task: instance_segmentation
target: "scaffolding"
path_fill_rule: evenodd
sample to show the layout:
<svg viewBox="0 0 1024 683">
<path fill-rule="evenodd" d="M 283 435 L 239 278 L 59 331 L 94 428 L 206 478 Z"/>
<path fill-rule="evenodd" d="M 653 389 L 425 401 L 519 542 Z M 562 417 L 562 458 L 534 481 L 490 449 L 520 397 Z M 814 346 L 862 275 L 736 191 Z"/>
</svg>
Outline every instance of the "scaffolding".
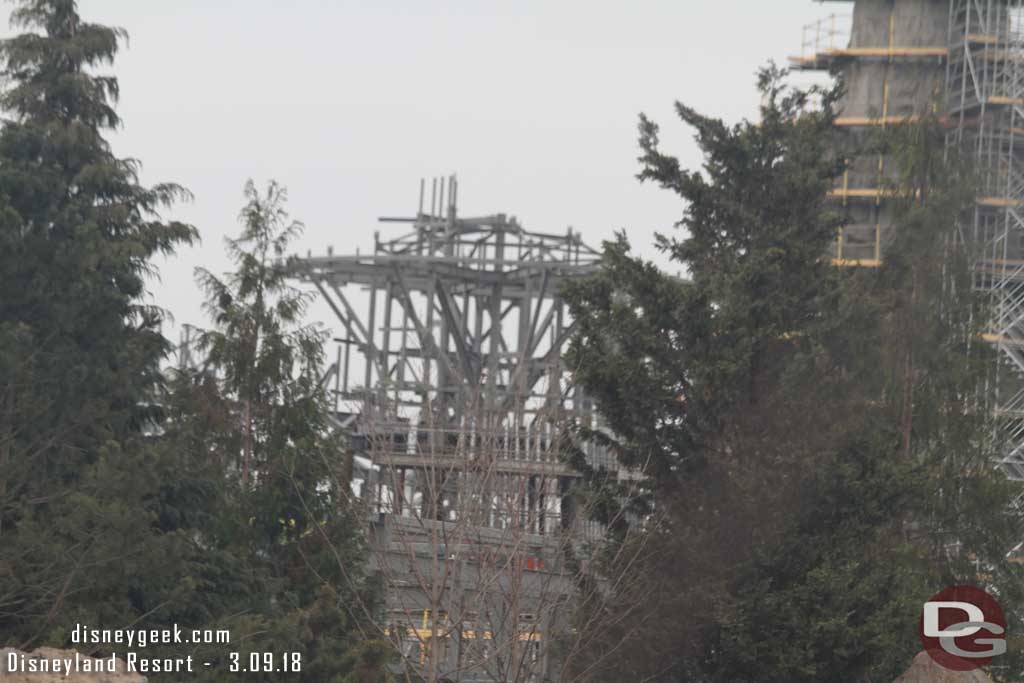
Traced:
<svg viewBox="0 0 1024 683">
<path fill-rule="evenodd" d="M 993 293 L 996 314 L 986 338 L 1000 349 L 994 381 L 995 407 L 1008 447 L 1001 463 L 1011 477 L 1024 480 L 1024 384 L 1020 381 L 1024 368 L 1024 322 L 1024 219 L 1019 208 L 1024 197 L 1024 84 L 1024 1 L 982 2 L 975 0 L 952 0 L 950 11 L 950 54 L 947 83 L 953 140 L 975 157 L 982 181 L 982 194 L 973 213 L 973 237 L 982 255 L 977 274 L 979 284 Z"/>
<path fill-rule="evenodd" d="M 1024 144 L 1024 0 L 857 0 L 850 20 L 829 17 L 805 29 L 802 55 L 790 59 L 798 69 L 838 69 L 846 76 L 848 92 L 836 124 L 856 136 L 871 126 L 897 125 L 916 120 L 941 100 L 945 110 L 937 112 L 948 127 L 947 143 L 967 152 L 979 174 L 980 190 L 969 219 L 961 227 L 962 237 L 975 247 L 975 284 L 993 296 L 994 316 L 984 337 L 998 348 L 991 393 L 997 422 L 1007 445 L 999 463 L 1010 478 L 1024 481 L 1024 215 Z M 830 196 L 842 203 L 852 219 L 838 234 L 832 257 L 841 265 L 879 266 L 889 217 L 885 195 L 886 159 L 852 159 L 848 170 Z M 934 83 L 940 84 L 944 99 L 936 100 Z M 852 252 L 848 235 L 852 232 L 858 237 Z M 849 31 L 839 31 L 836 26 L 849 26 Z"/>
</svg>

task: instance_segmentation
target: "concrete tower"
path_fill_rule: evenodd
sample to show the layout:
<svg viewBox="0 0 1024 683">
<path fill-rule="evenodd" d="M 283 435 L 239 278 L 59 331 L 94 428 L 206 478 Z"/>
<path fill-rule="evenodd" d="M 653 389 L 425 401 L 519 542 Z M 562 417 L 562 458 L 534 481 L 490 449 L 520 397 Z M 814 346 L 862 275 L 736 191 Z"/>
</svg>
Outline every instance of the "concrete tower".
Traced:
<svg viewBox="0 0 1024 683">
<path fill-rule="evenodd" d="M 855 0 L 851 15 L 834 15 L 805 28 L 802 55 L 791 60 L 798 69 L 836 69 L 843 75 L 848 89 L 837 122 L 850 136 L 866 136 L 871 128 L 906 124 L 927 113 L 936 113 L 948 128 L 947 141 L 972 157 L 981 176 L 981 189 L 971 213 L 960 226 L 961 236 L 976 248 L 975 285 L 991 293 L 997 310 L 985 338 L 1001 350 L 992 380 L 993 405 L 1008 444 L 1000 463 L 1011 478 L 1024 480 L 1024 213 L 1024 20 L 1024 0 Z M 852 158 L 848 171 L 830 195 L 845 207 L 848 220 L 835 239 L 833 257 L 841 266 L 878 267 L 892 222 L 883 187 L 891 166 L 883 156 Z"/>
</svg>

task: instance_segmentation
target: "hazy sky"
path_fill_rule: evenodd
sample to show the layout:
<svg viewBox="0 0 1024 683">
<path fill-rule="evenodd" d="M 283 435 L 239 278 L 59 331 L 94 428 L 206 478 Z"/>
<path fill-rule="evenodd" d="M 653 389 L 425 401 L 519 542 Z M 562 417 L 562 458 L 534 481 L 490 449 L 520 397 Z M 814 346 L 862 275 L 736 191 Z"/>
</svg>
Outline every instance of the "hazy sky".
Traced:
<svg viewBox="0 0 1024 683">
<path fill-rule="evenodd" d="M 527 228 L 558 233 L 573 225 L 594 247 L 623 227 L 638 250 L 650 256 L 653 232 L 668 230 L 683 210 L 675 196 L 635 181 L 637 113 L 646 112 L 662 124 L 664 143 L 690 167 L 700 163 L 689 134 L 673 116 L 672 103 L 677 99 L 730 121 L 756 116 L 755 71 L 762 63 L 800 53 L 801 26 L 833 12 L 849 12 L 849 4 L 790 0 L 474 1 L 318 0 L 79 0 L 83 19 L 124 27 L 131 36 L 112 70 L 121 81 L 123 129 L 113 138 L 116 153 L 142 160 L 144 182 L 176 181 L 191 189 L 196 198 L 170 214 L 197 226 L 203 242 L 160 264 L 163 281 L 152 283 L 153 298 L 181 323 L 205 324 L 192 272 L 197 265 L 224 270 L 223 236 L 236 233 L 244 181 L 276 179 L 289 188 L 291 213 L 308 226 L 297 251 L 346 253 L 372 250 L 372 233 L 397 234 L 401 227 L 377 224 L 377 216 L 415 213 L 419 178 L 457 173 L 461 214 L 515 214 Z M 330 324 L 329 312 L 317 306 L 313 313 Z"/>
</svg>

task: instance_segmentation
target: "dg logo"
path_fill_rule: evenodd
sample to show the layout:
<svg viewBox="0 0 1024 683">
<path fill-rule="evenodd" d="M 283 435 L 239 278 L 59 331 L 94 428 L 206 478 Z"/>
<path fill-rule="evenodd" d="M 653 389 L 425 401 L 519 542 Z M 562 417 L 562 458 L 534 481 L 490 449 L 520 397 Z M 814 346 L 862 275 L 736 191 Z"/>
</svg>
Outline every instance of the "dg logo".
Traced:
<svg viewBox="0 0 1024 683">
<path fill-rule="evenodd" d="M 998 602 L 982 589 L 968 585 L 958 585 L 946 589 L 937 594 L 924 604 L 919 626 L 919 634 L 924 648 L 936 663 L 948 669 L 958 671 L 969 671 L 987 665 L 994 657 L 1006 653 L 1006 619 Z"/>
</svg>

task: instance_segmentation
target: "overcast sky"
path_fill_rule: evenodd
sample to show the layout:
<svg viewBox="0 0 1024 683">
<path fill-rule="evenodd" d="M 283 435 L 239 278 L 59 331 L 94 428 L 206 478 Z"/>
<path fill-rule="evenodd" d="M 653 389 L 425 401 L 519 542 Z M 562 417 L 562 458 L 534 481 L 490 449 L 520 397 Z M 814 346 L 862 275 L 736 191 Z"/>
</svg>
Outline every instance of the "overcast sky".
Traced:
<svg viewBox="0 0 1024 683">
<path fill-rule="evenodd" d="M 171 214 L 197 226 L 203 242 L 160 264 L 163 280 L 152 284 L 152 297 L 181 323 L 205 324 L 192 274 L 196 265 L 225 270 L 223 237 L 236 234 L 244 181 L 276 179 L 289 188 L 291 213 L 308 227 L 296 251 L 322 253 L 332 244 L 336 254 L 371 250 L 373 230 L 396 235 L 401 227 L 377 224 L 379 215 L 411 215 L 416 209 L 419 178 L 457 173 L 460 210 L 465 215 L 503 212 L 514 215 L 529 229 L 562 233 L 570 224 L 595 246 L 621 227 L 639 251 L 653 257 L 652 234 L 670 229 L 683 210 L 675 196 L 636 181 L 636 116 L 643 111 L 662 124 L 664 145 L 690 167 L 701 163 L 689 133 L 673 117 L 675 99 L 730 121 L 756 117 L 755 70 L 764 63 L 800 53 L 801 26 L 833 12 L 849 12 L 849 4 L 803 0 L 634 0 L 630 1 L 522 0 L 517 2 L 365 0 L 79 0 L 84 20 L 125 27 L 131 36 L 112 70 L 121 81 L 123 129 L 112 138 L 117 154 L 142 160 L 144 182 L 176 181 L 191 189 L 196 198 Z M 317 306 L 313 314 L 330 324 L 328 313 Z"/>
</svg>

